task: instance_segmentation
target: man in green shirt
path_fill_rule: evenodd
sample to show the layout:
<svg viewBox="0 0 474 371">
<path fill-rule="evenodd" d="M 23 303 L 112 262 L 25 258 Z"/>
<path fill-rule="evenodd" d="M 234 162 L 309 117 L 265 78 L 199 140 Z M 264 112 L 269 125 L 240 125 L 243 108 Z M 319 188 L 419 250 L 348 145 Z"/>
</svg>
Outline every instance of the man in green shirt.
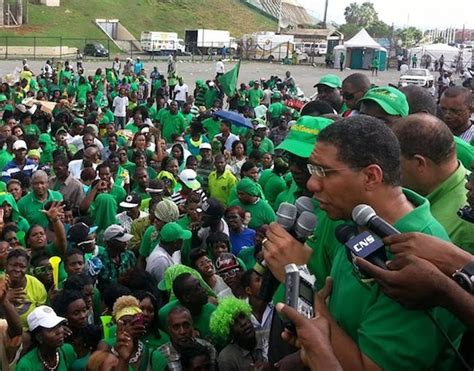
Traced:
<svg viewBox="0 0 474 371">
<path fill-rule="evenodd" d="M 385 295 L 374 281 L 361 276 L 360 272 L 348 257 L 345 247 L 328 230 L 341 221 L 350 221 L 353 208 L 360 204 L 368 204 L 385 220 L 402 232 L 416 231 L 448 239 L 446 232 L 431 214 L 427 200 L 413 192 L 400 188 L 400 148 L 397 138 L 389 128 L 378 120 L 361 115 L 349 118 L 329 126 L 322 131 L 311 155 L 309 168 L 312 175 L 307 186 L 326 215 L 326 221 L 317 226 L 313 248 L 296 242 L 279 224 L 271 224 L 263 250 L 265 260 L 275 276 L 283 282 L 285 263 L 308 264 L 309 269 L 321 280 L 319 286 L 323 284 L 328 269 L 332 278 L 332 289 L 327 307 L 324 299 L 317 301 L 318 314 L 325 317 L 330 327 L 332 346 L 343 369 L 386 369 L 390 370 L 439 368 L 448 370 L 454 368 L 454 358 L 446 339 L 430 317 L 442 325 L 453 343 L 458 347 L 463 330 L 459 322 L 443 308 L 432 308 L 429 315 L 424 311 L 408 311 Z M 385 248 L 388 258 L 392 258 L 390 250 Z"/>
<path fill-rule="evenodd" d="M 328 74 L 321 77 L 318 83 L 313 86 L 317 88 L 318 93 L 317 100 L 323 101 L 329 104 L 333 108 L 336 113 L 342 113 L 348 108 L 344 106 L 343 98 L 341 92 L 342 82 L 338 76 L 332 74 Z"/>
<path fill-rule="evenodd" d="M 254 81 L 254 86 L 250 89 L 248 90 L 248 94 L 249 106 L 253 109 L 260 105 L 261 104 L 261 100 L 264 98 L 264 94 L 262 90 L 260 89 L 260 85 L 259 81 Z"/>
<path fill-rule="evenodd" d="M 49 222 L 47 217 L 43 211 L 46 204 L 51 201 L 62 201 L 63 197 L 60 192 L 54 191 L 48 189 L 48 176 L 43 170 L 38 170 L 32 175 L 31 182 L 32 191 L 20 199 L 18 203 L 19 212 L 29 223 L 32 226 L 36 224 L 40 225 L 44 228 L 48 227 Z"/>
<path fill-rule="evenodd" d="M 444 227 L 453 243 L 472 254 L 474 253 L 474 236 L 473 225 L 456 215 L 457 211 L 466 204 L 467 197 L 465 188 L 467 171 L 456 159 L 455 145 L 452 134 L 449 129 L 441 120 L 428 114 L 418 113 L 407 117 L 396 122 L 393 127 L 394 132 L 400 142 L 401 152 L 402 185 L 415 191 L 429 200 L 432 214 Z"/>
<path fill-rule="evenodd" d="M 13 156 L 5 149 L 6 137 L 5 135 L 1 134 L 0 137 L 0 169 L 4 170 L 3 169 L 7 163 L 9 163 L 13 158 Z"/>
<path fill-rule="evenodd" d="M 178 105 L 176 101 L 171 101 L 169 110 L 163 112 L 159 119 L 162 127 L 162 137 L 165 139 L 166 143 L 172 143 L 172 135 L 177 134 L 181 135 L 185 131 L 186 127 L 186 121 L 182 113 L 178 111 Z"/>
<path fill-rule="evenodd" d="M 280 119 L 282 115 L 287 113 L 291 111 L 288 107 L 281 102 L 281 93 L 279 92 L 274 92 L 271 97 L 272 101 L 270 105 L 267 113 L 269 121 L 272 122 L 272 121 Z"/>
</svg>

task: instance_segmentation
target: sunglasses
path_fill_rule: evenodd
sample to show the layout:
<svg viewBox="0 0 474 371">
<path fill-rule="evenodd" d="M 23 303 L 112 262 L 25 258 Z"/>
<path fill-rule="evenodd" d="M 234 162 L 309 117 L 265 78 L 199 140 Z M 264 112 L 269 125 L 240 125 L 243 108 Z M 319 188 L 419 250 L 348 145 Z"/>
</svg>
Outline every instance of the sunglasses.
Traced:
<svg viewBox="0 0 474 371">
<path fill-rule="evenodd" d="M 52 269 L 51 265 L 45 265 L 47 266 L 43 266 L 35 267 L 32 272 L 34 276 L 38 276 L 50 273 L 54 269 Z"/>
</svg>

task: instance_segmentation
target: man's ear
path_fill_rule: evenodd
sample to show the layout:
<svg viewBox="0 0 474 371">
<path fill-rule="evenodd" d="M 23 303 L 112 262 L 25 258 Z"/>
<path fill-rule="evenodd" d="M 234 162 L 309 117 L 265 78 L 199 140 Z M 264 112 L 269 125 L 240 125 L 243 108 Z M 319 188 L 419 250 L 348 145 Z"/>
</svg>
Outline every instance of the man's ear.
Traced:
<svg viewBox="0 0 474 371">
<path fill-rule="evenodd" d="M 366 190 L 372 190 L 383 182 L 383 171 L 380 166 L 375 164 L 371 164 L 363 169 L 362 171 L 365 177 L 365 186 Z"/>
</svg>

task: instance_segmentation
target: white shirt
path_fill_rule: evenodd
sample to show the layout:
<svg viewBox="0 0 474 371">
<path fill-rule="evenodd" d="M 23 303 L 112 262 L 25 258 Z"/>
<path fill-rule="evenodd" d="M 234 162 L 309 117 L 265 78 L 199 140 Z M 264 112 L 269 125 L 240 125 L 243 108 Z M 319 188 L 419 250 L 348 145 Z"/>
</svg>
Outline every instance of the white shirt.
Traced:
<svg viewBox="0 0 474 371">
<path fill-rule="evenodd" d="M 465 70 L 463 74 L 460 76 L 462 77 L 464 81 L 472 78 L 472 77 L 471 73 L 467 70 Z"/>
<path fill-rule="evenodd" d="M 236 135 L 231 133 L 230 133 L 226 140 L 225 145 L 224 145 L 226 150 L 231 151 L 232 151 L 232 144 L 236 141 L 241 139 Z M 214 138 L 220 138 L 222 137 L 222 133 L 216 134 Z"/>
<path fill-rule="evenodd" d="M 150 255 L 147 260 L 146 271 L 153 275 L 158 282 L 162 280 L 165 272 L 167 268 L 173 265 L 181 263 L 181 254 L 179 250 L 175 252 L 170 256 L 161 246 L 157 245 Z"/>
<path fill-rule="evenodd" d="M 133 220 L 127 213 L 127 211 L 123 211 L 122 213 L 118 213 L 116 217 L 120 225 L 122 225 L 129 234 L 131 230 L 131 225 L 133 221 Z M 148 216 L 148 213 L 141 211 L 137 219 L 140 219 Z"/>
<path fill-rule="evenodd" d="M 128 97 L 124 96 L 125 97 L 116 96 L 113 101 L 114 112 L 114 116 L 119 117 L 126 117 L 126 110 L 129 102 Z"/>
<path fill-rule="evenodd" d="M 189 90 L 187 85 L 185 84 L 181 85 L 177 84 L 174 89 L 175 96 L 175 100 L 178 101 L 186 101 L 186 96 Z"/>
<path fill-rule="evenodd" d="M 225 67 L 223 62 L 222 61 L 218 61 L 216 64 L 216 74 L 223 74 L 225 71 Z"/>
<path fill-rule="evenodd" d="M 71 175 L 75 178 L 80 180 L 80 176 L 83 169 L 83 161 L 82 159 L 80 160 L 74 160 L 69 162 L 68 168 Z M 98 164 L 93 164 L 93 168 L 94 170 L 97 168 Z"/>
<path fill-rule="evenodd" d="M 198 232 L 198 236 L 202 242 L 200 247 L 206 247 L 206 240 L 210 234 L 212 232 L 211 231 L 210 227 L 203 227 L 205 228 L 201 228 Z M 229 236 L 229 228 L 227 224 L 223 218 L 221 220 L 221 226 L 220 231 L 228 236 Z"/>
</svg>

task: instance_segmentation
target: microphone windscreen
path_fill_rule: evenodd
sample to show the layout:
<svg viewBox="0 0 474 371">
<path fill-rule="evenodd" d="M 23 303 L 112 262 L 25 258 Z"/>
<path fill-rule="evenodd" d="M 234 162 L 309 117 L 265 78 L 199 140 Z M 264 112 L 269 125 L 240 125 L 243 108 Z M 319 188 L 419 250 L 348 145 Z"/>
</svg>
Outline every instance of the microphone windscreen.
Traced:
<svg viewBox="0 0 474 371">
<path fill-rule="evenodd" d="M 291 229 L 293 226 L 295 222 L 297 215 L 297 209 L 294 205 L 284 202 L 282 203 L 281 203 L 278 209 L 276 214 L 277 218 L 277 223 L 287 230 Z"/>
<path fill-rule="evenodd" d="M 313 212 L 314 210 L 314 206 L 313 201 L 310 197 L 306 196 L 302 196 L 295 200 L 295 205 L 297 209 L 298 215 L 305 211 Z"/>
<path fill-rule="evenodd" d="M 352 212 L 352 219 L 360 226 L 366 226 L 370 219 L 377 215 L 376 214 L 373 208 L 368 205 L 362 204 L 360 204 L 355 207 Z"/>
<path fill-rule="evenodd" d="M 346 243 L 347 242 L 358 234 L 358 231 L 356 227 L 352 225 L 348 224 L 342 224 L 338 226 L 337 226 L 335 231 L 335 235 L 337 239 L 341 244 L 345 245 Z"/>
<path fill-rule="evenodd" d="M 294 230 L 296 234 L 299 239 L 305 239 L 309 237 L 313 232 L 317 224 L 317 220 L 316 216 L 312 213 L 308 211 L 304 211 L 299 217 L 296 222 Z"/>
</svg>

